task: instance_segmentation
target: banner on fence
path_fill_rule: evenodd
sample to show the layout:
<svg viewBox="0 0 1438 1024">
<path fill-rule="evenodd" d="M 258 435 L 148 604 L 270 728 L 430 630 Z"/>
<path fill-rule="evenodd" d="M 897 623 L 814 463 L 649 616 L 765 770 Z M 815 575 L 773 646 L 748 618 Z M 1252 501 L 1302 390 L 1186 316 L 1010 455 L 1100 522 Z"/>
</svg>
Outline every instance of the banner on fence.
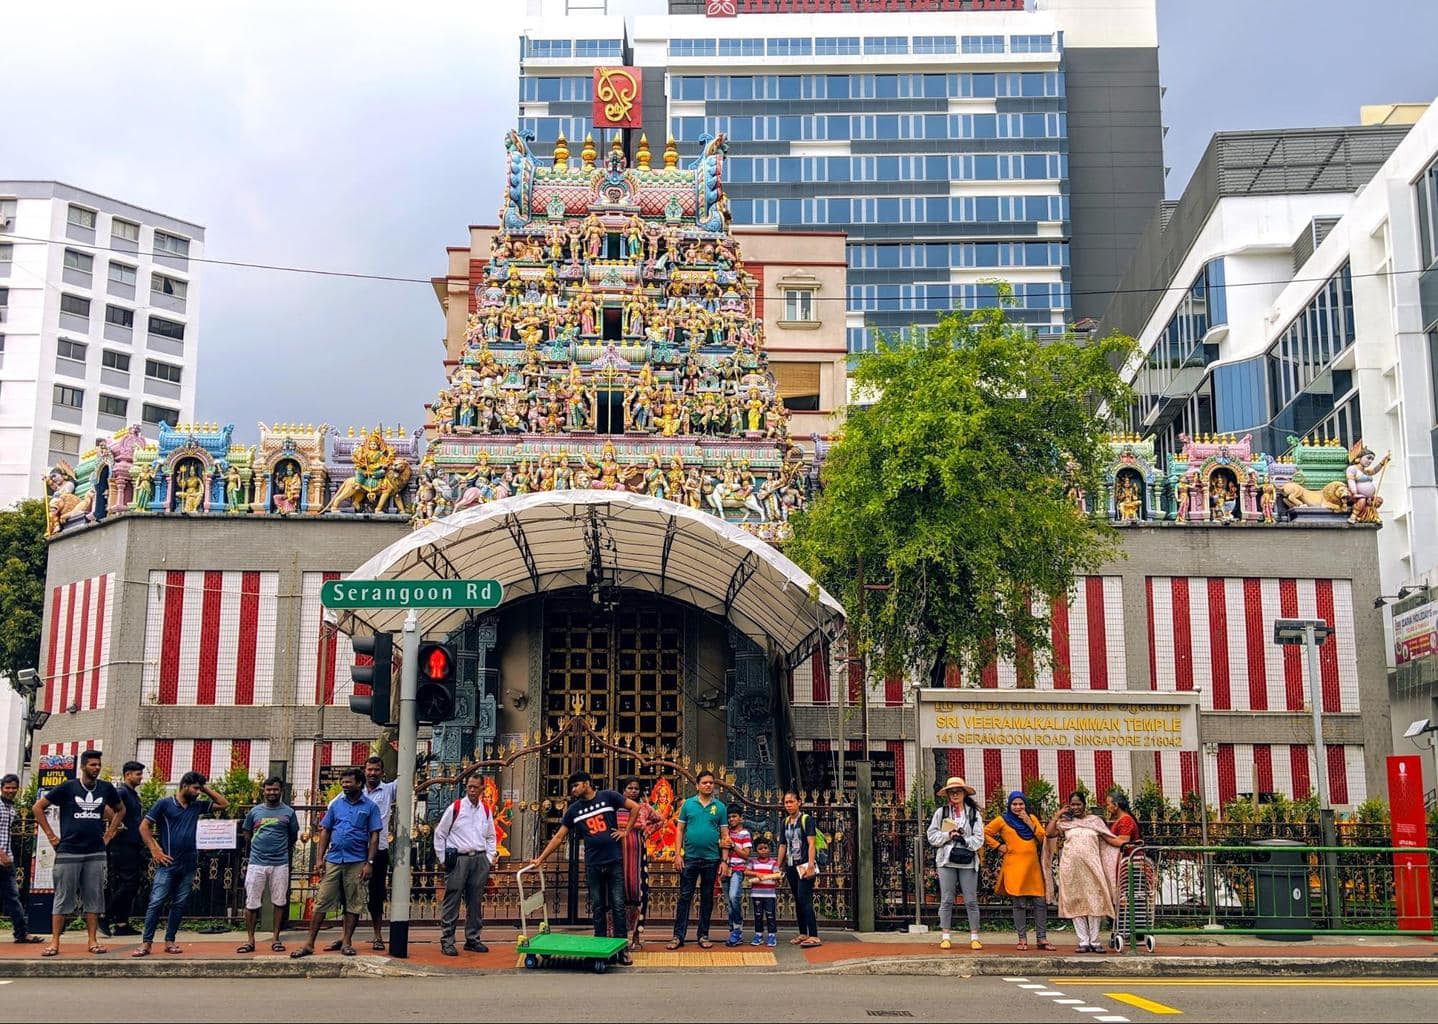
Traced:
<svg viewBox="0 0 1438 1024">
<path fill-rule="evenodd" d="M 238 821 L 234 819 L 201 819 L 196 824 L 196 848 L 201 851 L 232 850 L 237 848 L 237 829 Z"/>
<path fill-rule="evenodd" d="M 1386 757 L 1393 846 L 1423 849 L 1428 845 L 1427 837 L 1421 759 L 1416 755 L 1395 755 Z M 1394 886 L 1398 930 L 1431 933 L 1433 926 L 1433 905 L 1430 895 L 1430 870 L 1427 853 L 1394 853 Z"/>
<path fill-rule="evenodd" d="M 1126 750 L 1130 751 L 1197 750 L 1199 694 L 1190 692 L 1000 690 L 937 688 L 921 690 L 919 742 L 928 748 L 993 747 Z"/>
<path fill-rule="evenodd" d="M 800 787 L 812 791 L 837 789 L 838 755 L 836 751 L 802 751 L 798 753 Z M 872 751 L 868 757 L 871 768 L 872 790 L 877 793 L 897 793 L 897 773 L 894 753 L 890 751 Z M 855 789 L 857 776 L 858 752 L 847 754 L 844 766 L 845 791 Z"/>
</svg>

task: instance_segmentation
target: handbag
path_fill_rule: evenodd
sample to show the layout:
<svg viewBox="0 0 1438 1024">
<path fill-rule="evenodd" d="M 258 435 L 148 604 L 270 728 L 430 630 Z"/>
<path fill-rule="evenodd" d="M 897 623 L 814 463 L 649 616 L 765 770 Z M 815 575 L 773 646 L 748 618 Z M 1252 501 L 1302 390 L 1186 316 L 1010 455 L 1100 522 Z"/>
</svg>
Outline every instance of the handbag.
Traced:
<svg viewBox="0 0 1438 1024">
<path fill-rule="evenodd" d="M 964 845 L 960 844 L 956 841 L 950 845 L 947 864 L 953 867 L 967 867 L 973 864 L 976 856 L 975 852 Z"/>
</svg>

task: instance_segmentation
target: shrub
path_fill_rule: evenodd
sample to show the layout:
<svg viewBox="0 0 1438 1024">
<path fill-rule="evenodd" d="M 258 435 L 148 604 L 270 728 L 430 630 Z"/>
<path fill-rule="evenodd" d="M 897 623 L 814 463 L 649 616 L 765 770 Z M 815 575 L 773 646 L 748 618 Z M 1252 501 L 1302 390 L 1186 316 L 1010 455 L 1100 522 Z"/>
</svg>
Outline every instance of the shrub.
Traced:
<svg viewBox="0 0 1438 1024">
<path fill-rule="evenodd" d="M 1175 809 L 1152 778 L 1148 778 L 1142 784 L 1132 802 L 1132 808 L 1136 817 L 1142 822 L 1160 822 L 1172 819 L 1175 815 Z"/>
<path fill-rule="evenodd" d="M 1032 778 L 1024 781 L 1023 789 L 1030 814 L 1037 818 L 1042 822 L 1047 822 L 1056 810 L 1057 798 L 1055 785 L 1041 778 Z"/>
<path fill-rule="evenodd" d="M 1373 825 L 1390 823 L 1390 810 L 1388 802 L 1378 797 L 1370 797 L 1362 802 L 1357 808 L 1353 818 L 1361 824 Z"/>
</svg>

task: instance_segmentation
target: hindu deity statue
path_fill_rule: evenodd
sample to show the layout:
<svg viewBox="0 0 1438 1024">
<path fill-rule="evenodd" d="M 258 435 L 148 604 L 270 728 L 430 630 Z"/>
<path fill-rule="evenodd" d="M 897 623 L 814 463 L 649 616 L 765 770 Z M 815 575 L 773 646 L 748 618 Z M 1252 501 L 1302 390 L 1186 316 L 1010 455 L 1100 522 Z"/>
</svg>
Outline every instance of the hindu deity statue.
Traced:
<svg viewBox="0 0 1438 1024">
<path fill-rule="evenodd" d="M 1142 501 L 1138 486 L 1127 473 L 1120 476 L 1115 492 L 1115 502 L 1119 522 L 1124 523 L 1137 522 L 1140 517 Z"/>
<path fill-rule="evenodd" d="M 225 476 L 225 485 L 226 505 L 230 514 L 237 514 L 243 510 L 243 479 L 239 467 L 232 464 L 228 469 Z"/>
<path fill-rule="evenodd" d="M 407 511 L 402 492 L 410 480 L 411 468 L 407 461 L 397 456 L 377 427 L 362 444 L 355 447 L 352 458 L 355 469 L 354 475 L 343 483 L 323 511 L 327 513 L 335 511 L 343 502 L 349 502 L 354 512 L 372 511 L 382 515 L 392 502 L 397 512 L 403 513 Z"/>
<path fill-rule="evenodd" d="M 1260 509 L 1263 523 L 1276 523 L 1276 508 L 1277 490 L 1271 479 L 1265 479 L 1260 488 Z"/>
<path fill-rule="evenodd" d="M 299 511 L 302 487 L 302 478 L 300 473 L 291 463 L 285 463 L 276 476 L 274 491 L 275 511 L 282 515 L 290 515 Z"/>
<path fill-rule="evenodd" d="M 765 408 L 767 404 L 757 388 L 751 388 L 745 406 L 747 410 L 747 427 L 750 432 L 761 432 L 763 428 Z"/>
<path fill-rule="evenodd" d="M 44 479 L 47 517 L 46 535 L 55 534 L 66 522 L 87 517 L 91 511 L 93 500 L 93 491 L 82 498 L 76 495 L 76 475 L 74 469 L 63 460 L 48 472 Z"/>
<path fill-rule="evenodd" d="M 192 466 L 182 466 L 174 479 L 177 510 L 187 514 L 198 514 L 201 510 L 204 497 L 204 485 L 202 472 Z"/>
<path fill-rule="evenodd" d="M 1391 453 L 1385 454 L 1380 461 L 1371 449 L 1364 446 L 1360 439 L 1348 451 L 1348 466 L 1345 474 L 1351 505 L 1349 523 L 1375 523 L 1380 521 L 1378 511 L 1384 500 L 1376 493 L 1381 485 L 1382 477 L 1391 458 Z"/>
</svg>

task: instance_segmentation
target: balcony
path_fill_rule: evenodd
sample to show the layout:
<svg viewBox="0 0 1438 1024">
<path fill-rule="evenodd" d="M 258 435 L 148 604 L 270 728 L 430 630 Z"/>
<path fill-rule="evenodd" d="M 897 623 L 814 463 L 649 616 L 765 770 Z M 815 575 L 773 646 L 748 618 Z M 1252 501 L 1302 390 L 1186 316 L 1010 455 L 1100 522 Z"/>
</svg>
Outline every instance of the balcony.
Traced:
<svg viewBox="0 0 1438 1024">
<path fill-rule="evenodd" d="M 184 297 L 152 289 L 150 293 L 150 304 L 155 308 L 183 314 L 185 311 L 186 301 Z"/>
</svg>

